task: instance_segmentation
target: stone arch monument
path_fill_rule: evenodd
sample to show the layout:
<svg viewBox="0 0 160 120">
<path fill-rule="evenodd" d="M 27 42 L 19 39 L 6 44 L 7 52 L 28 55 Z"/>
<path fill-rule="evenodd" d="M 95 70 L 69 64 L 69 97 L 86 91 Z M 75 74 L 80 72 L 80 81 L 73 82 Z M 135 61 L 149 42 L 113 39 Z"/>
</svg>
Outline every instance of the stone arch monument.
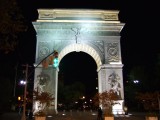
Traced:
<svg viewBox="0 0 160 120">
<path fill-rule="evenodd" d="M 86 53 L 93 57 L 97 65 L 98 81 L 98 89 L 99 93 L 111 89 L 115 90 L 119 94 L 121 98 L 119 101 L 122 104 L 117 106 L 113 109 L 113 113 L 119 113 L 119 114 L 123 113 L 124 94 L 122 69 L 123 67 L 121 56 L 120 33 L 124 25 L 125 24 L 120 22 L 118 17 L 119 11 L 115 10 L 99 10 L 77 9 L 38 9 L 39 17 L 33 24 L 35 29 L 37 33 L 36 56 L 35 61 L 35 65 L 37 65 L 35 69 L 34 84 L 34 89 L 38 89 L 42 91 L 48 91 L 52 93 L 55 98 L 54 102 L 55 106 L 50 108 L 50 111 L 57 111 L 57 97 L 58 75 L 58 68 L 54 68 L 50 66 L 46 69 L 43 68 L 40 63 L 44 58 L 50 54 L 55 50 L 59 52 L 59 62 L 67 54 L 74 51 L 81 51 Z M 32 109 L 36 111 L 38 109 L 36 103 L 35 102 Z"/>
</svg>

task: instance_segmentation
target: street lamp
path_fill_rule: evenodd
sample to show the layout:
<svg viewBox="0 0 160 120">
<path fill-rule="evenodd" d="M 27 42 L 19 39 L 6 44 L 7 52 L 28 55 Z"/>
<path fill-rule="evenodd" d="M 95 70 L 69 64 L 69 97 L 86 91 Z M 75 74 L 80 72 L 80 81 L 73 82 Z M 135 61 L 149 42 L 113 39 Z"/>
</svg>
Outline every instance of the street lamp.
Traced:
<svg viewBox="0 0 160 120">
<path fill-rule="evenodd" d="M 24 93 L 23 106 L 23 111 L 21 120 L 26 120 L 26 113 L 25 115 L 26 107 L 26 100 L 27 86 L 27 82 L 25 81 L 20 81 L 20 84 L 24 85 Z"/>
<path fill-rule="evenodd" d="M 25 76 L 25 81 L 23 81 L 19 82 L 25 85 L 24 92 L 24 97 L 23 108 L 23 112 L 21 120 L 26 120 L 26 113 L 25 115 L 26 107 L 26 101 L 27 87 L 27 79 L 28 75 L 27 77 L 28 73 L 28 64 L 26 64 L 25 67 L 26 67 Z"/>
<path fill-rule="evenodd" d="M 20 82 L 21 85 L 25 85 L 26 83 L 26 81 L 22 80 Z"/>
<path fill-rule="evenodd" d="M 139 82 L 139 80 L 133 80 L 134 84 L 138 84 Z"/>
</svg>

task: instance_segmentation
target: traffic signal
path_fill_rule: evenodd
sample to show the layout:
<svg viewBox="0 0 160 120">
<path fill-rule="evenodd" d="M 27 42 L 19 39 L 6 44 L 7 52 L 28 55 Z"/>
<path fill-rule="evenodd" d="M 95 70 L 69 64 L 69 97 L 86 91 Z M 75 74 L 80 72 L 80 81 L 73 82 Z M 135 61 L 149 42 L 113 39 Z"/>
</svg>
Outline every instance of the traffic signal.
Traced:
<svg viewBox="0 0 160 120">
<path fill-rule="evenodd" d="M 51 55 L 43 60 L 42 63 L 43 68 L 48 68 L 49 65 L 53 65 L 53 67 L 57 68 L 59 64 L 58 56 L 58 52 L 56 50 L 55 52 L 54 50 L 53 55 Z"/>
<path fill-rule="evenodd" d="M 59 64 L 58 56 L 58 52 L 56 51 L 54 51 L 53 57 L 54 55 L 53 62 L 53 67 L 57 68 Z"/>
<path fill-rule="evenodd" d="M 53 62 L 53 66 L 56 68 L 58 67 L 59 62 L 58 58 L 54 58 Z"/>
</svg>

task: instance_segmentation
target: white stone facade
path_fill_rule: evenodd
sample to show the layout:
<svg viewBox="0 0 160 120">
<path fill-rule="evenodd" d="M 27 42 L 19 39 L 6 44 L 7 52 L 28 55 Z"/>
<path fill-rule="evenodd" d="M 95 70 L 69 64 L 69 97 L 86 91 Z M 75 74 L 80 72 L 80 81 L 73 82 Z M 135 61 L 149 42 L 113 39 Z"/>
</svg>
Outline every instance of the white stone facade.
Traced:
<svg viewBox="0 0 160 120">
<path fill-rule="evenodd" d="M 106 90 L 113 89 L 121 96 L 121 100 L 124 101 L 123 78 L 122 72 L 123 66 L 121 56 L 120 33 L 124 25 L 124 24 L 119 21 L 118 18 L 119 11 L 113 10 L 91 10 L 83 9 L 85 10 L 73 9 L 38 9 L 39 17 L 37 21 L 33 22 L 34 27 L 37 33 L 37 40 L 36 53 L 35 64 L 39 64 L 44 58 L 50 54 L 55 50 L 57 50 L 59 54 L 59 62 L 67 54 L 74 51 L 81 51 L 87 53 L 92 56 L 95 61 L 97 65 L 98 83 L 98 88 L 100 93 Z M 55 97 L 55 107 L 50 109 L 57 110 L 57 96 L 58 74 L 58 70 L 51 67 L 47 69 L 43 69 L 41 65 L 38 65 L 35 70 L 34 89 L 37 89 L 37 87 L 42 87 L 38 89 L 40 89 L 51 92 Z M 43 86 L 39 86 L 37 81 L 37 77 L 42 73 L 48 76 L 48 80 Z"/>
</svg>

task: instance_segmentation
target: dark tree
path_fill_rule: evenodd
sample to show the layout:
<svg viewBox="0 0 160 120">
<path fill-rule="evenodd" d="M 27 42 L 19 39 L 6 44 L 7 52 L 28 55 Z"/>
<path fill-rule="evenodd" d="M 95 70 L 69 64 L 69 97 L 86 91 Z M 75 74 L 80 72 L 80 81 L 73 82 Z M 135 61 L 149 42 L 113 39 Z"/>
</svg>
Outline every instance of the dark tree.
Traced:
<svg viewBox="0 0 160 120">
<path fill-rule="evenodd" d="M 17 1 L 19 0 L 0 0 L 0 19 L 1 17 L 0 26 L 0 50 L 6 53 L 14 51 L 19 43 L 20 38 L 19 38 L 22 33 L 24 33 L 30 29 L 31 25 L 31 21 L 36 20 L 38 15 L 36 8 L 36 6 L 34 6 L 33 2 L 25 0 Z"/>
<path fill-rule="evenodd" d="M 18 35 L 22 32 L 26 31 L 27 29 L 26 21 L 25 21 L 24 17 L 16 0 L 0 0 L 0 16 L 1 20 L 0 25 L 0 50 L 5 51 L 3 52 L 7 53 L 11 51 L 14 51 L 15 48 L 18 43 Z"/>
</svg>

